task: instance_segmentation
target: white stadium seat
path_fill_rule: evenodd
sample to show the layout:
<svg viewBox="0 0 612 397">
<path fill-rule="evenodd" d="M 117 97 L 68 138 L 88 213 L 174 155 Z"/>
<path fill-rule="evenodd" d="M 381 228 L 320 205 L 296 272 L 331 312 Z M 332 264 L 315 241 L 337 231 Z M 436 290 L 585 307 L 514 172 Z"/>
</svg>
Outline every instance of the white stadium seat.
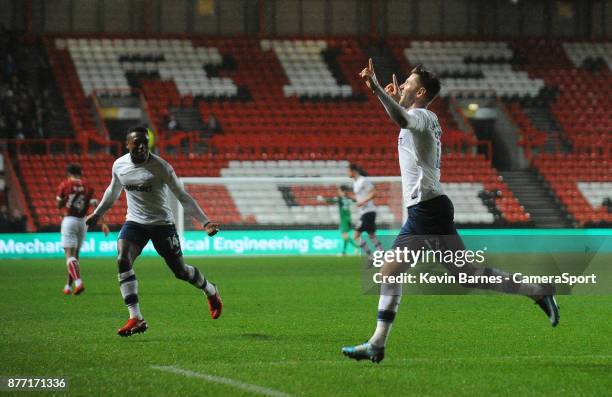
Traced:
<svg viewBox="0 0 612 397">
<path fill-rule="evenodd" d="M 226 186 L 238 210 L 243 217 L 254 216 L 259 223 L 336 225 L 338 221 L 337 209 L 336 205 L 307 205 L 289 206 L 277 184 L 256 182 L 256 184 L 234 184 Z M 221 176 L 243 177 L 247 176 L 268 177 L 291 177 L 304 176 L 315 177 L 346 176 L 347 161 L 329 160 L 325 161 L 297 160 L 260 161 L 234 161 L 229 162 L 228 167 L 221 170 Z M 444 183 L 444 189 L 453 201 L 455 208 L 455 218 L 458 223 L 489 224 L 494 223 L 494 217 L 480 199 L 478 194 L 485 188 L 481 183 L 468 182 L 464 183 Z M 401 222 L 401 217 L 396 216 L 388 205 L 378 205 L 378 218 L 379 222 L 398 226 Z M 358 211 L 353 211 L 353 223 L 359 223 Z"/>
<path fill-rule="evenodd" d="M 581 67 L 583 62 L 588 58 L 593 59 L 602 58 L 607 64 L 609 69 L 612 70 L 612 43 L 608 42 L 603 43 L 587 43 L 581 42 L 569 43 L 565 42 L 562 44 L 566 53 L 570 59 L 577 68 Z"/>
<path fill-rule="evenodd" d="M 273 50 L 286 74 L 290 84 L 283 87 L 283 92 L 286 97 L 293 96 L 306 96 L 310 97 L 319 96 L 348 97 L 352 95 L 352 88 L 348 85 L 340 85 L 333 76 L 324 60 L 321 52 L 327 48 L 326 42 L 322 40 L 261 40 L 261 49 L 265 51 Z"/>
<path fill-rule="evenodd" d="M 532 79 L 524 72 L 514 71 L 510 62 L 513 56 L 512 51 L 505 42 L 466 42 L 428 41 L 412 41 L 410 47 L 404 50 L 404 54 L 409 64 L 422 64 L 440 74 L 482 74 L 482 77 L 467 78 L 453 77 L 445 77 L 441 92 L 441 96 L 448 96 L 451 92 L 494 91 L 501 96 L 536 96 L 544 85 L 544 81 L 540 79 Z M 493 58 L 504 63 L 470 63 L 465 60 L 469 58 Z"/>
<path fill-rule="evenodd" d="M 123 39 L 68 39 L 64 41 L 56 41 L 56 47 L 63 45 L 68 48 L 81 82 L 85 94 L 89 95 L 93 90 L 116 89 L 128 90 L 130 87 L 125 76 L 125 72 L 159 72 L 161 79 L 174 79 L 180 94 L 184 96 L 188 94 L 220 97 L 225 96 L 235 96 L 239 89 L 230 78 L 208 77 L 204 69 L 203 65 L 221 65 L 223 60 L 217 48 L 193 47 L 191 40 Z M 121 56 L 164 56 L 165 61 L 138 62 L 129 61 L 119 62 Z"/>
<path fill-rule="evenodd" d="M 601 206 L 605 198 L 612 199 L 612 182 L 578 182 L 577 185 L 579 190 L 593 208 L 596 208 Z"/>
</svg>

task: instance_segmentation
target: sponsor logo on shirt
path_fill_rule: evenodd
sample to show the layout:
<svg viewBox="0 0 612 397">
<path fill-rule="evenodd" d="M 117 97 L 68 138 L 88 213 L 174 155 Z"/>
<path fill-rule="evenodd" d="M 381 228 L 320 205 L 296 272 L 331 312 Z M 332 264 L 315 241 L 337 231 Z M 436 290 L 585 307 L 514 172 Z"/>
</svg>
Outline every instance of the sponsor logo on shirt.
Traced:
<svg viewBox="0 0 612 397">
<path fill-rule="evenodd" d="M 125 185 L 124 187 L 126 191 L 130 191 L 147 192 L 151 192 L 152 190 L 152 185 Z"/>
</svg>

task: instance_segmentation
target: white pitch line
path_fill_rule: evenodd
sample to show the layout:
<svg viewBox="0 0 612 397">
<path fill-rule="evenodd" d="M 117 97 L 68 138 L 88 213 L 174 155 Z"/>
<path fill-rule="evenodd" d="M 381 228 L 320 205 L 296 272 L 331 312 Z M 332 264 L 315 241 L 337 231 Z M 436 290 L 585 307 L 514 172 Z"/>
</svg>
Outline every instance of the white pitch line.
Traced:
<svg viewBox="0 0 612 397">
<path fill-rule="evenodd" d="M 292 395 L 272 389 L 223 377 L 182 369 L 174 366 L 151 366 L 151 368 L 166 372 L 182 375 L 188 377 L 200 379 L 208 382 L 222 384 L 254 393 L 272 397 L 293 397 Z"/>
</svg>

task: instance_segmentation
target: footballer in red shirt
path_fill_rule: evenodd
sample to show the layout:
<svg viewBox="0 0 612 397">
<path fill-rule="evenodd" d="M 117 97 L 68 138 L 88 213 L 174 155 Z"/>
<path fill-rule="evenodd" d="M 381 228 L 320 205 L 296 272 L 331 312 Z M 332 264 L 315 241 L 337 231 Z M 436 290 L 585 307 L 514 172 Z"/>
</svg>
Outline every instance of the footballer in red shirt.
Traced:
<svg viewBox="0 0 612 397">
<path fill-rule="evenodd" d="M 84 291 L 84 286 L 80 276 L 79 255 L 79 251 L 83 242 L 87 228 L 85 222 L 85 218 L 90 207 L 97 205 L 97 200 L 93 198 L 94 194 L 93 190 L 86 182 L 81 179 L 82 170 L 79 164 L 70 164 L 67 168 L 67 178 L 59 185 L 56 199 L 59 208 L 62 212 L 63 218 L 61 225 L 61 241 L 65 254 L 68 273 L 67 278 L 67 282 L 63 291 L 66 295 L 73 293 L 77 295 Z M 107 236 L 110 228 L 104 223 L 102 223 L 102 230 Z M 74 282 L 74 293 L 71 287 Z"/>
</svg>

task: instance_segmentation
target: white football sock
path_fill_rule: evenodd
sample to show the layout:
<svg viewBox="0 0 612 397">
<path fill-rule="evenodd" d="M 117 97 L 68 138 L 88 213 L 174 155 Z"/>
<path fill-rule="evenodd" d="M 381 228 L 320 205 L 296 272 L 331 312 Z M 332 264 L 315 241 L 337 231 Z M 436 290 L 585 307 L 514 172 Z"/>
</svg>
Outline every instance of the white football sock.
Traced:
<svg viewBox="0 0 612 397">
<path fill-rule="evenodd" d="M 140 311 L 139 305 L 138 292 L 138 282 L 135 276 L 133 269 L 119 274 L 120 290 L 125 303 L 128 309 L 130 314 L 130 318 L 135 318 L 142 319 L 143 317 Z"/>
<path fill-rule="evenodd" d="M 380 295 L 378 308 L 377 325 L 374 333 L 369 341 L 373 345 L 380 347 L 385 347 L 397 311 L 401 300 L 401 285 L 394 284 L 392 289 L 394 293 L 400 293 L 396 295 Z M 380 288 L 384 291 L 385 284 Z"/>
<path fill-rule="evenodd" d="M 203 289 L 204 293 L 208 296 L 212 296 L 216 294 L 217 290 L 215 286 L 209 280 L 206 285 Z"/>
</svg>

